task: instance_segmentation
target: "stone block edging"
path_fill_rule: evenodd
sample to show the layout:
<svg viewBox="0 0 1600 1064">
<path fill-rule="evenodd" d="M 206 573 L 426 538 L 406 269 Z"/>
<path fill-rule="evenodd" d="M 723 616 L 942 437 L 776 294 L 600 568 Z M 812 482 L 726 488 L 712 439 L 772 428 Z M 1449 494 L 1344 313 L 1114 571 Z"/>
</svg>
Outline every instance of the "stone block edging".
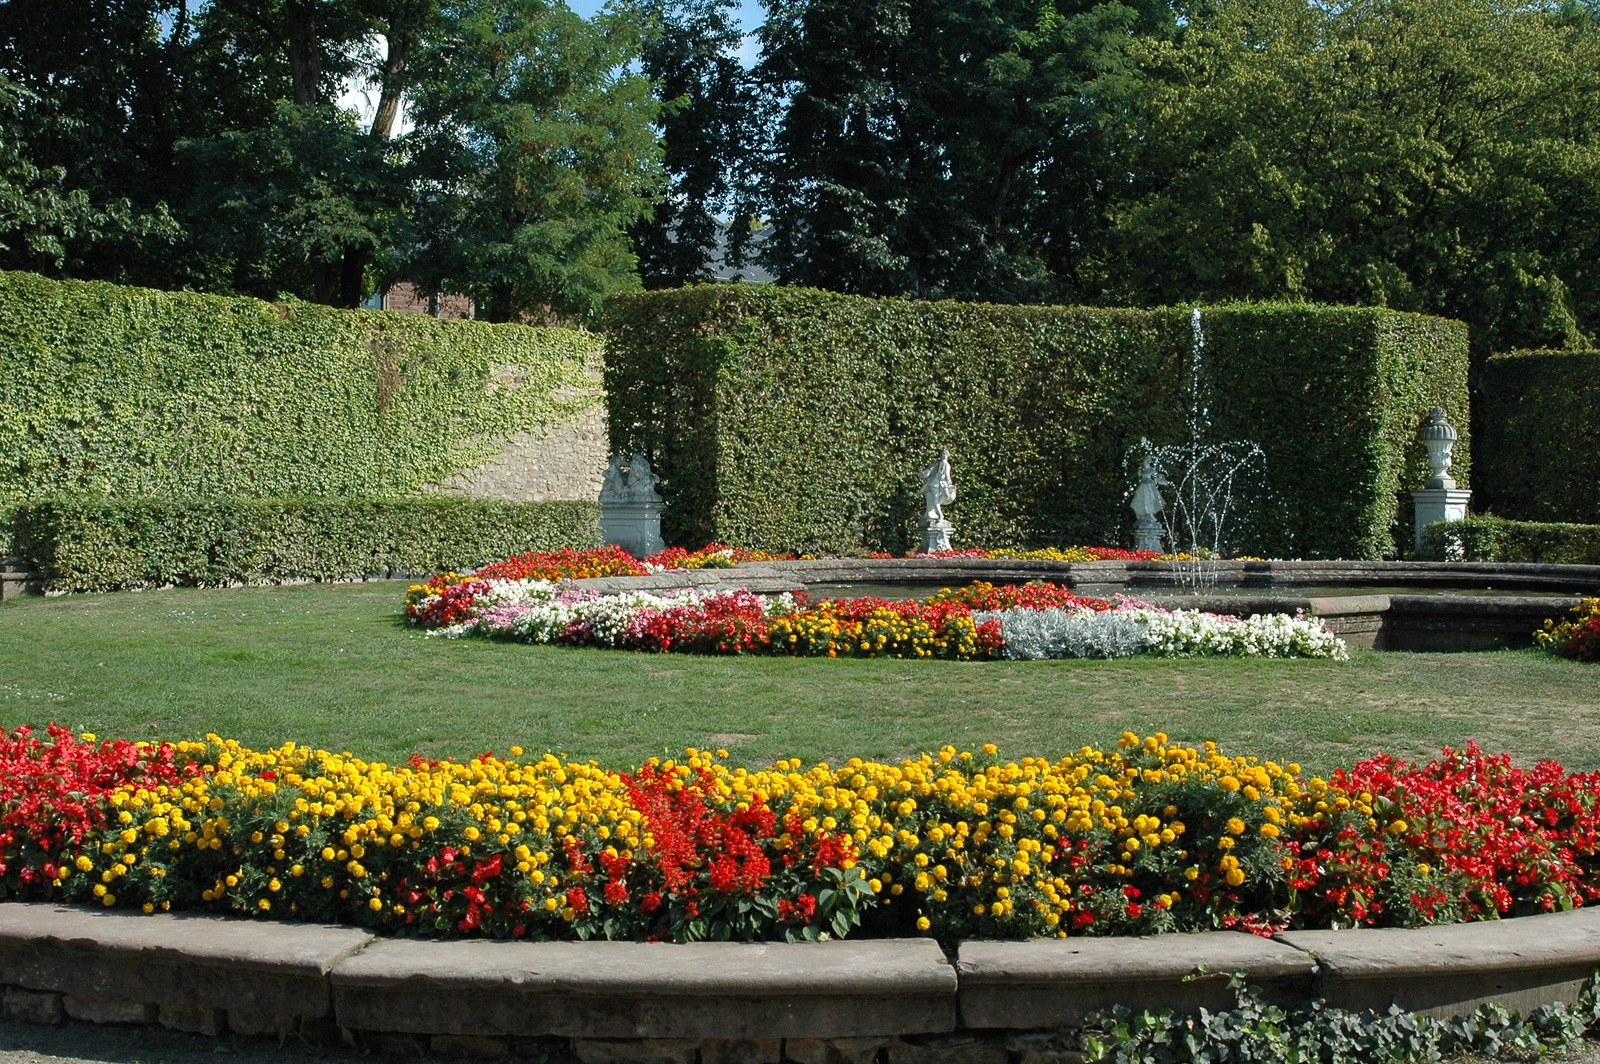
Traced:
<svg viewBox="0 0 1600 1064">
<path fill-rule="evenodd" d="M 1270 940 L 1229 931 L 1166 936 L 963 943 L 953 963 L 930 939 L 851 940 L 814 944 L 541 943 L 377 938 L 364 930 L 190 914 L 131 914 L 41 903 L 0 903 L 0 977 L 6 1016 L 34 1021 L 158 1022 L 183 1030 L 253 1034 L 349 1028 L 378 1043 L 398 1039 L 473 1055 L 494 1056 L 520 1045 L 561 1040 L 584 1062 L 651 1057 L 689 1064 L 738 1059 L 750 1064 L 844 1060 L 855 1053 L 896 1064 L 948 1058 L 1004 1064 L 1038 1050 L 1028 1041 L 1116 1003 L 1132 1008 L 1228 1008 L 1227 975 L 1244 970 L 1269 999 L 1289 1007 L 1317 997 L 1349 1009 L 1400 1007 L 1436 1016 L 1462 1015 L 1491 1000 L 1525 1013 L 1541 1004 L 1571 1000 L 1600 963 L 1600 909 L 1422 929 L 1289 932 Z"/>
</svg>

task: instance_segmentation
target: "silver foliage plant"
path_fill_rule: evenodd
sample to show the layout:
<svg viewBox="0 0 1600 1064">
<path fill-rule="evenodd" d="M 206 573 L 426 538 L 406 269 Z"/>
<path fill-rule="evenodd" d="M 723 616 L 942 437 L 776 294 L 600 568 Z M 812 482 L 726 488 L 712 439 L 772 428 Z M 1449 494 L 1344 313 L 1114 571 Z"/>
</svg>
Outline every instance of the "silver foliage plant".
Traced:
<svg viewBox="0 0 1600 1064">
<path fill-rule="evenodd" d="M 1018 609 L 973 614 L 975 623 L 999 619 L 1005 643 L 1003 656 L 1013 660 L 1040 660 L 1062 658 L 1116 658 L 1133 656 L 1147 650 L 1145 621 L 1131 611 L 1069 611 L 1057 608 L 1044 610 Z"/>
</svg>

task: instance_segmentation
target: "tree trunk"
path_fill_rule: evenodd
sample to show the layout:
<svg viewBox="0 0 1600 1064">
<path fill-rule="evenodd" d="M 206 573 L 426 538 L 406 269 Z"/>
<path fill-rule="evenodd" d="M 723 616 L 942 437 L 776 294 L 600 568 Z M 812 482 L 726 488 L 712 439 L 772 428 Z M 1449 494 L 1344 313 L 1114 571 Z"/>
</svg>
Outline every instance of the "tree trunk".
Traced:
<svg viewBox="0 0 1600 1064">
<path fill-rule="evenodd" d="M 309 107 L 324 102 L 320 96 L 320 57 L 318 53 L 314 6 L 317 0 L 288 0 L 286 7 L 289 53 L 294 98 L 297 105 Z"/>
<path fill-rule="evenodd" d="M 311 264 L 313 279 L 314 301 L 319 304 L 330 306 L 338 306 L 342 290 L 342 264 L 338 261 L 314 259 Z"/>
<path fill-rule="evenodd" d="M 371 262 L 372 250 L 367 247 L 347 247 L 341 265 L 341 288 L 338 306 L 349 308 L 358 308 L 365 299 L 364 283 L 366 266 Z"/>
</svg>

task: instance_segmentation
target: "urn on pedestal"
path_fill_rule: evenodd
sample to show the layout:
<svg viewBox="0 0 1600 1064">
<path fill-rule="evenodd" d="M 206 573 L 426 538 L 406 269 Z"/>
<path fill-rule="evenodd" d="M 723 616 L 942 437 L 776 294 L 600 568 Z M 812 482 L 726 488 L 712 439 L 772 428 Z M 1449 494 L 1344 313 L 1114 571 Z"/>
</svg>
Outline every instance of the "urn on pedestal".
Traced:
<svg viewBox="0 0 1600 1064">
<path fill-rule="evenodd" d="M 1429 417 L 1420 434 L 1427 451 L 1431 475 L 1422 489 L 1411 491 L 1414 502 L 1414 550 L 1421 552 L 1425 530 L 1429 524 L 1464 520 L 1471 494 L 1470 490 L 1457 488 L 1456 481 L 1447 474 L 1453 460 L 1453 448 L 1459 437 L 1457 430 L 1449 424 L 1443 407 L 1435 406 L 1430 410 Z"/>
</svg>

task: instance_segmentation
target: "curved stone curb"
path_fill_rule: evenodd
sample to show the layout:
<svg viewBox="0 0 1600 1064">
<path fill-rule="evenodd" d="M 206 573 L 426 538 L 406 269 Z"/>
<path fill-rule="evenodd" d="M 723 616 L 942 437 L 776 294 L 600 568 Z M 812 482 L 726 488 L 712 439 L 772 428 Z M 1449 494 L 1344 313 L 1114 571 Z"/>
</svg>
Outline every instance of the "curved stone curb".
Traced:
<svg viewBox="0 0 1600 1064">
<path fill-rule="evenodd" d="M 1355 1010 L 1399 1005 L 1406 1010 L 1443 1017 L 1470 1013 L 1479 1005 L 1493 1001 L 1525 1014 L 1543 1004 L 1574 1000 L 1583 984 L 1600 966 L 1600 908 L 1503 920 L 1412 929 L 1365 929 L 1287 932 L 1277 939 L 1316 958 L 1319 968 L 1318 993 L 1332 1005 Z"/>
<path fill-rule="evenodd" d="M 1224 931 L 1140 938 L 1076 938 L 1014 942 L 965 942 L 958 953 L 959 1004 L 962 1026 L 972 1028 L 1013 1028 L 1078 1025 L 1093 1012 L 1120 1004 L 1136 1009 L 1158 1005 L 1181 1011 L 1232 1008 L 1233 999 L 1225 984 L 1228 975 L 1245 970 L 1271 1000 L 1287 1006 L 1310 1000 L 1317 963 L 1309 954 L 1286 944 L 1246 934 Z M 1211 974 L 1203 979 L 1190 978 L 1202 966 Z"/>
<path fill-rule="evenodd" d="M 649 1060 L 672 1064 L 869 1064 L 1062 1064 L 1071 1057 L 1051 1033 L 1111 1005 L 1182 1010 L 1231 1006 L 1225 976 L 1242 971 L 1271 1000 L 1289 1007 L 1320 997 L 1347 1009 L 1402 1007 L 1438 1016 L 1463 1015 L 1490 1000 L 1523 1012 L 1553 1001 L 1571 1001 L 1600 961 L 1600 912 L 1591 910 L 1436 928 L 1286 933 L 1270 940 L 1229 931 L 1169 936 L 963 943 L 953 965 L 930 939 L 793 944 L 545 943 L 379 939 L 362 930 L 189 914 L 138 915 L 47 904 L 0 904 L 0 975 L 7 1018 L 41 1021 L 150 1022 L 210 1034 L 353 1029 L 379 1051 L 495 1056 L 562 1045 L 586 1064 Z"/>
<path fill-rule="evenodd" d="M 415 1033 L 488 1034 L 590 1038 L 823 1038 L 940 1033 L 955 1030 L 956 974 L 932 940 L 906 939 L 802 944 L 703 943 L 670 945 L 623 942 L 555 943 L 388 940 L 375 942 L 331 972 L 336 1014 L 342 1027 Z"/>
</svg>

